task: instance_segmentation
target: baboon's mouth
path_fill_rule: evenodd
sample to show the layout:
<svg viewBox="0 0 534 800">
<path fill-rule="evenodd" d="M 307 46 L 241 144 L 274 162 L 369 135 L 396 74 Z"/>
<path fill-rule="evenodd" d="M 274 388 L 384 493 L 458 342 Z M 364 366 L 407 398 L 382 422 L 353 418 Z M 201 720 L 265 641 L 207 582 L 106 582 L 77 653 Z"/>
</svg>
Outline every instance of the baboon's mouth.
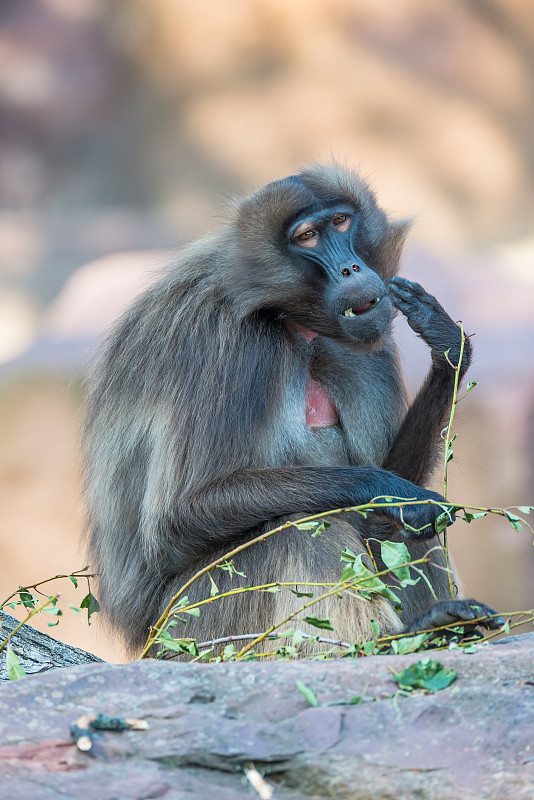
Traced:
<svg viewBox="0 0 534 800">
<path fill-rule="evenodd" d="M 342 312 L 343 317 L 354 317 L 365 313 L 378 304 L 381 298 L 377 296 L 377 298 L 354 307 L 349 308 Z"/>
</svg>

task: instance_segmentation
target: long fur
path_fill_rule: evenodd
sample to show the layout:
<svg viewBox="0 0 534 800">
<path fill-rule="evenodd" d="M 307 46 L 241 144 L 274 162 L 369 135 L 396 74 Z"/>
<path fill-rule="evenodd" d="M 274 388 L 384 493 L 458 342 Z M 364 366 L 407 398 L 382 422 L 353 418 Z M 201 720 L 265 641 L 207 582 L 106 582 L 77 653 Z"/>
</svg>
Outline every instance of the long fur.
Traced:
<svg viewBox="0 0 534 800">
<path fill-rule="evenodd" d="M 385 282 L 396 273 L 409 222 L 390 222 L 363 180 L 343 169 L 317 166 L 292 178 L 270 184 L 242 204 L 227 227 L 187 248 L 154 285 L 125 312 L 103 346 L 91 382 L 84 435 L 89 555 L 99 574 L 99 598 L 105 615 L 135 653 L 177 587 L 203 564 L 259 530 L 271 527 L 277 519 L 352 504 L 385 492 L 377 469 L 384 465 L 421 485 L 428 479 L 440 429 L 451 398 L 450 376 L 440 382 L 430 376 L 408 425 L 400 429 L 408 406 L 394 342 L 389 327 L 373 349 L 350 349 L 332 333 L 307 342 L 290 323 L 305 309 L 309 319 L 326 319 L 322 293 L 287 255 L 285 232 L 288 221 L 305 208 L 340 198 L 349 201 L 361 214 L 358 247 L 363 259 Z M 337 520 L 318 540 L 296 531 L 272 537 L 263 546 L 247 550 L 235 565 L 247 575 L 246 582 L 335 580 L 340 570 L 339 555 L 344 546 L 363 552 L 362 522 Z M 257 630 L 295 605 L 291 595 L 250 594 L 222 605 L 215 602 L 178 634 L 203 638 Z M 399 630 L 402 622 L 386 601 L 380 597 L 372 602 L 330 600 L 325 610 L 339 620 L 339 635 L 361 640 L 370 634 L 370 619 L 378 619 L 384 632 Z M 340 412 L 340 426 L 313 431 L 306 426 L 302 406 L 305 384 L 310 375 L 329 389 Z M 411 618 L 433 602 L 423 581 L 405 592 L 405 618 Z M 428 567 L 438 596 L 446 596 L 446 579 L 441 571 Z M 413 554 L 426 552 L 434 542 L 409 542 Z M 221 590 L 237 584 L 218 572 L 215 577 Z M 398 525 L 388 524 L 381 535 L 398 538 Z M 441 392 L 437 411 L 431 410 Z"/>
</svg>

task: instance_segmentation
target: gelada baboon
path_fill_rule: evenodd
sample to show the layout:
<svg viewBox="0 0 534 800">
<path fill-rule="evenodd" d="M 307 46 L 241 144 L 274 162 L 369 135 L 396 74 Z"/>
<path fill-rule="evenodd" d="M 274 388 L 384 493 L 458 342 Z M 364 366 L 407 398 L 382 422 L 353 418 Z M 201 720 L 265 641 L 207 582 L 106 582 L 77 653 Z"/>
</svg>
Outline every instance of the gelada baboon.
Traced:
<svg viewBox="0 0 534 800">
<path fill-rule="evenodd" d="M 332 509 L 366 503 L 379 496 L 443 500 L 426 488 L 453 393 L 454 371 L 449 362 L 459 362 L 461 330 L 422 286 L 396 276 L 408 223 L 389 221 L 362 179 L 339 167 L 316 166 L 265 186 L 238 207 L 232 223 L 186 249 L 169 270 L 125 312 L 109 336 L 96 367 L 87 413 L 85 440 L 90 561 L 99 573 L 99 597 L 103 611 L 134 653 L 174 593 L 197 570 L 242 541 L 285 520 Z M 434 522 L 443 509 L 433 505 L 405 506 L 402 527 L 398 507 L 385 508 L 382 516 L 330 518 L 331 526 L 317 538 L 292 527 L 241 553 L 234 562 L 248 586 L 277 581 L 337 581 L 341 572 L 340 555 L 344 547 L 363 553 L 366 538 L 404 538 L 413 558 L 421 557 L 436 543 Z M 386 634 L 481 616 L 471 600 L 451 600 L 442 552 L 434 549 L 426 571 L 440 603 L 436 601 L 424 580 L 401 591 L 404 610 L 400 617 L 386 599 L 329 598 L 311 611 L 334 622 L 336 635 L 350 641 L 369 639 L 373 619 Z M 251 592 L 205 606 L 200 616 L 175 632 L 200 639 L 263 630 L 303 601 L 287 590 L 274 594 Z M 395 307 L 431 348 L 432 366 L 427 380 L 409 409 L 391 328 Z M 217 570 L 216 582 L 221 592 L 239 584 L 239 577 Z M 190 600 L 210 596 L 207 580 L 187 592 Z M 466 341 L 461 373 L 469 366 L 470 342 Z"/>
</svg>

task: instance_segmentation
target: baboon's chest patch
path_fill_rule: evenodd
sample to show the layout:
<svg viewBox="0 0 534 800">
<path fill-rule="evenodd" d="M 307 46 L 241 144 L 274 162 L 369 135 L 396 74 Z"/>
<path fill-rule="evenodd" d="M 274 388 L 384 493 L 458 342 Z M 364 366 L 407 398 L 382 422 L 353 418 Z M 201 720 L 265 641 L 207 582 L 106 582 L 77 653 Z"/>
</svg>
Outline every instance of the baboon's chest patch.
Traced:
<svg viewBox="0 0 534 800">
<path fill-rule="evenodd" d="M 339 414 L 334 401 L 332 397 L 326 389 L 311 378 L 309 378 L 306 387 L 305 399 L 306 419 L 306 424 L 310 427 L 314 428 L 321 427 L 329 427 L 335 425 L 339 422 Z"/>
</svg>

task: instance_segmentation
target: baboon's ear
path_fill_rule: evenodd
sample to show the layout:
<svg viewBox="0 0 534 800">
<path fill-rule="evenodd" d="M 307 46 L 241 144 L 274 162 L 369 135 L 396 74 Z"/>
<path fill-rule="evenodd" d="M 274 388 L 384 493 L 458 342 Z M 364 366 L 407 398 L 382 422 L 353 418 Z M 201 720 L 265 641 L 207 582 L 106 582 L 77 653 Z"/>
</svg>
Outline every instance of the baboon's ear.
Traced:
<svg viewBox="0 0 534 800">
<path fill-rule="evenodd" d="M 400 264 L 400 258 L 406 237 L 412 225 L 413 221 L 410 217 L 409 219 L 393 221 L 389 223 L 389 229 L 387 234 L 380 246 L 377 255 L 377 269 L 380 274 L 386 281 L 398 273 Z"/>
</svg>

